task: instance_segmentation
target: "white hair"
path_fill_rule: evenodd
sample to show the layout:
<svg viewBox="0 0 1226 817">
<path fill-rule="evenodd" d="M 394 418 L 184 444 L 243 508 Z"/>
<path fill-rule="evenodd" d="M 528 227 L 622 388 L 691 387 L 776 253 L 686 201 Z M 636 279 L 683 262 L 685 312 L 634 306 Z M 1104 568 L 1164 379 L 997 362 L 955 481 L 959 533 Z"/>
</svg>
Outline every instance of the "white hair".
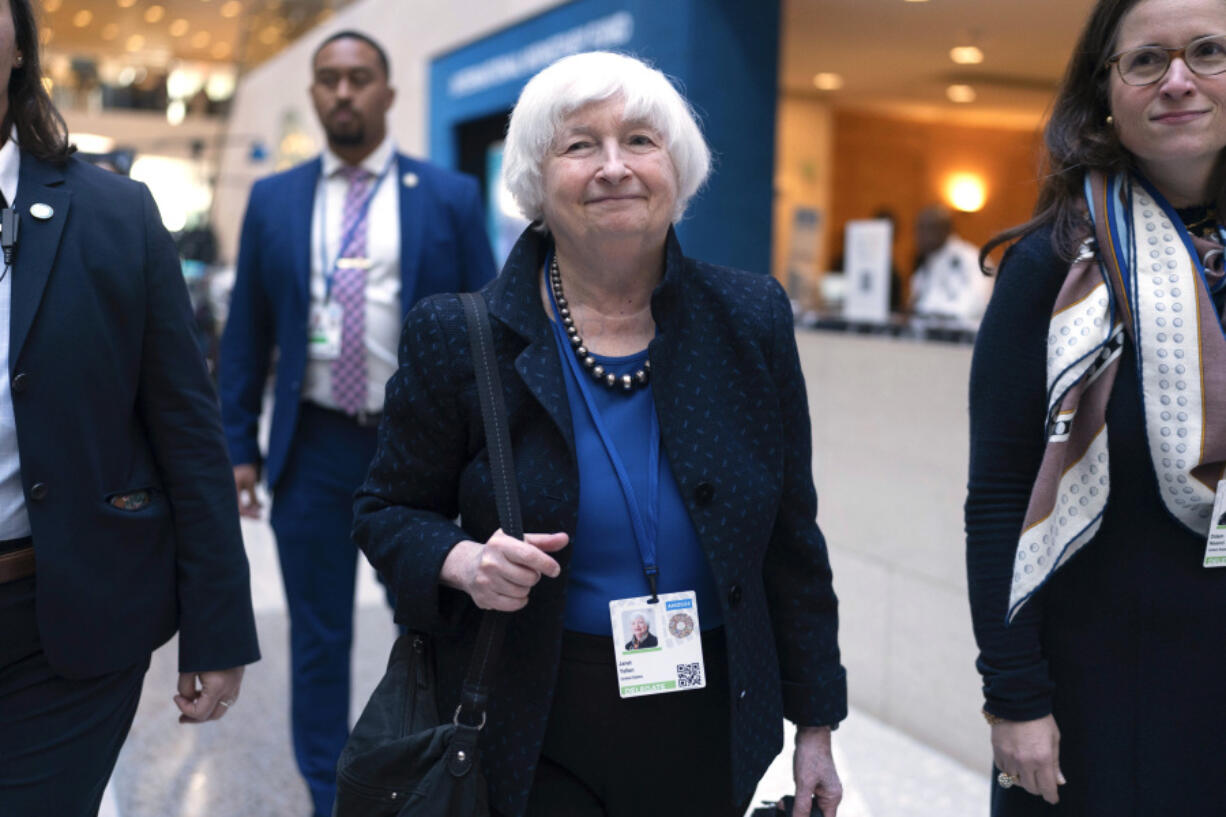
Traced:
<svg viewBox="0 0 1226 817">
<path fill-rule="evenodd" d="M 678 193 L 673 220 L 680 221 L 691 198 L 701 187 L 710 172 L 710 154 L 692 109 L 664 74 L 636 58 L 621 54 L 595 51 L 561 58 L 535 75 L 524 87 L 510 118 L 503 159 L 504 181 L 525 216 L 535 222 L 543 221 L 544 187 L 541 167 L 564 119 L 584 106 L 617 97 L 624 101 L 624 118 L 644 121 L 661 135 L 677 175 Z"/>
</svg>

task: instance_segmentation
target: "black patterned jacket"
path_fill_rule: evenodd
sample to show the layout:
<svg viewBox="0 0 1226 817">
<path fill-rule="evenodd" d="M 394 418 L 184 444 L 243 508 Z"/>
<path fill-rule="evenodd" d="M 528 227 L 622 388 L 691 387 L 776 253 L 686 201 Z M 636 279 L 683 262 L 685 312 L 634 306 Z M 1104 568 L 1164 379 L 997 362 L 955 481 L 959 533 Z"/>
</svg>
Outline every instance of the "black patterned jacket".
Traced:
<svg viewBox="0 0 1226 817">
<path fill-rule="evenodd" d="M 653 392 L 666 454 L 720 592 L 728 655 L 734 798 L 744 801 L 782 746 L 782 718 L 804 725 L 836 724 L 846 716 L 846 683 L 837 645 L 837 607 L 825 543 L 817 526 L 808 408 L 788 300 L 774 279 L 686 259 L 670 231 L 664 277 L 651 299 L 657 335 L 650 345 Z M 435 636 L 441 715 L 451 718 L 481 614 L 466 594 L 438 585 L 441 566 L 452 545 L 464 538 L 485 541 L 498 525 L 463 311 L 456 295 L 423 299 L 407 316 L 401 337 L 398 372 L 389 381 L 376 455 L 355 503 L 355 540 L 395 591 L 398 623 Z M 515 247 L 501 275 L 481 291 L 487 299 L 505 397 L 527 532 L 575 531 L 578 499 L 578 471 L 562 366 L 539 294 L 539 275 L 548 240 L 529 230 Z M 512 617 L 481 747 L 494 809 L 518 816 L 525 807 L 548 718 L 560 653 L 570 547 L 557 554 L 563 573 L 536 585 L 526 608 Z"/>
</svg>

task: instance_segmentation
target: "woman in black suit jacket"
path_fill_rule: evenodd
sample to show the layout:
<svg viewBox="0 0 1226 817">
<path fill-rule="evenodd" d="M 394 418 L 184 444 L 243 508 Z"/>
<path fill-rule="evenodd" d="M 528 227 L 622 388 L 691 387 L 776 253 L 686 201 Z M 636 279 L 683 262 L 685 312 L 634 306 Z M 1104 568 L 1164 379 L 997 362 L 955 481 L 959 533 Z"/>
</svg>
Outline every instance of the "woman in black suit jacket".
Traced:
<svg viewBox="0 0 1226 817">
<path fill-rule="evenodd" d="M 244 667 L 259 656 L 237 506 L 214 393 L 194 333 L 190 304 L 175 249 L 146 187 L 74 159 L 64 124 L 42 86 L 38 37 L 31 0 L 0 0 L 0 187 L 18 222 L 6 218 L 5 257 L 0 265 L 0 587 L 0 815 L 96 815 L 106 782 L 133 719 L 151 652 L 178 631 L 180 722 L 221 719 L 237 701 Z"/>
<path fill-rule="evenodd" d="M 660 73 L 627 56 L 591 52 L 560 60 L 527 83 L 511 119 L 504 158 L 508 185 L 535 225 L 520 238 L 499 278 L 484 288 L 504 390 L 526 529 L 536 531 L 517 541 L 499 532 L 462 308 L 454 296 L 428 298 L 410 312 L 402 335 L 399 370 L 389 383 L 378 451 L 356 502 L 355 538 L 397 596 L 397 621 L 433 636 L 443 711 L 450 718 L 483 608 L 519 612 L 511 618 L 481 746 L 493 807 L 503 814 L 742 814 L 759 778 L 781 747 L 781 718 L 797 722 L 797 814 L 808 815 L 812 793 L 828 817 L 834 816 L 842 790 L 830 756 L 830 731 L 846 714 L 845 674 L 838 660 L 836 604 L 811 474 L 809 418 L 788 300 L 774 279 L 685 259 L 671 227 L 708 174 L 709 154 L 688 106 Z M 671 612 L 667 645 L 687 638 L 697 615 L 705 665 L 705 688 L 637 698 L 619 698 L 615 652 L 620 647 L 608 602 L 692 590 L 697 602 L 684 616 Z M 661 771 L 632 792 L 620 783 L 646 767 Z"/>
</svg>

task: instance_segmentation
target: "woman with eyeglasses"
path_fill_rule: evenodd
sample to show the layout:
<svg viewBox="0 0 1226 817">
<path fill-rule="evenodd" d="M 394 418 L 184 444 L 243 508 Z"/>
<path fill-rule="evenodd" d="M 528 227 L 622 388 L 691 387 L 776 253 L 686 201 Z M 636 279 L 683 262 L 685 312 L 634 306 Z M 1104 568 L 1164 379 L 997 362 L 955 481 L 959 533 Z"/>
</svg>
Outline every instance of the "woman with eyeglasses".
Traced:
<svg viewBox="0 0 1226 817">
<path fill-rule="evenodd" d="M 969 589 L 994 758 L 992 814 L 1001 817 L 1033 815 L 1222 815 L 1226 660 L 1226 569 L 1226 527 L 1217 527 L 1224 508 L 1214 506 L 1226 461 L 1226 335 L 1223 331 L 1222 213 L 1226 211 L 1226 2 L 1222 0 L 1099 0 L 1073 53 L 1045 132 L 1048 166 L 1033 220 L 998 235 L 984 250 L 1010 243 L 976 346 L 970 383 L 971 451 L 966 521 Z"/>
</svg>

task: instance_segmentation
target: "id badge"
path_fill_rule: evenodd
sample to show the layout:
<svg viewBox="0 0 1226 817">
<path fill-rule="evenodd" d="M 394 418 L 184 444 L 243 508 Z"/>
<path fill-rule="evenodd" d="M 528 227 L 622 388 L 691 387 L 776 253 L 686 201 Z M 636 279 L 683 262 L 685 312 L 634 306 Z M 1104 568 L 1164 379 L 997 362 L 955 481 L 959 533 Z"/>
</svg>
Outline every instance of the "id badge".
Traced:
<svg viewBox="0 0 1226 817">
<path fill-rule="evenodd" d="M 701 637 L 695 591 L 658 594 L 657 603 L 649 603 L 649 596 L 613 600 L 609 603 L 620 698 L 627 698 L 704 688 L 706 683 Z"/>
<path fill-rule="evenodd" d="M 1211 516 L 1203 567 L 1207 568 L 1226 567 L 1226 478 L 1218 482 L 1213 510 Z"/>
<path fill-rule="evenodd" d="M 324 304 L 312 304 L 308 329 L 308 351 L 310 359 L 330 361 L 338 358 L 341 348 L 341 334 L 343 319 L 343 307 L 334 300 Z"/>
</svg>

